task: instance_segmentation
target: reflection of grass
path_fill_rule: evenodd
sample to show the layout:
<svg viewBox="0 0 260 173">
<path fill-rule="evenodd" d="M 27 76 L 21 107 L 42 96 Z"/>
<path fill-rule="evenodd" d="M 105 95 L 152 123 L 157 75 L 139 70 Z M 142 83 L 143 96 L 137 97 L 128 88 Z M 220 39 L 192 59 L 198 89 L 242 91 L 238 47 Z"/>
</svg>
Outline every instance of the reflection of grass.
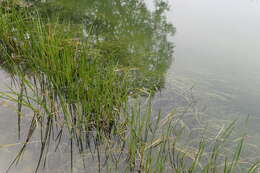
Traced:
<svg viewBox="0 0 260 173">
<path fill-rule="evenodd" d="M 106 171 L 111 172 L 123 170 L 127 172 L 178 172 L 182 173 L 203 172 L 232 172 L 238 168 L 239 159 L 244 139 L 239 140 L 238 145 L 232 157 L 222 152 L 224 144 L 232 131 L 234 123 L 219 132 L 213 141 L 202 138 L 193 141 L 192 145 L 187 147 L 183 141 L 183 126 L 188 129 L 188 125 L 181 120 L 175 111 L 164 117 L 160 114 L 156 117 L 152 116 L 151 104 L 147 104 L 147 109 L 143 110 L 137 105 L 133 104 L 129 109 L 128 101 L 129 93 L 134 92 L 129 83 L 129 74 L 132 69 L 122 68 L 117 61 L 118 51 L 113 51 L 114 42 L 107 42 L 101 45 L 93 45 L 92 39 L 80 40 L 74 39 L 75 30 L 68 26 L 50 23 L 44 23 L 37 17 L 37 13 L 29 14 L 25 11 L 12 9 L 7 13 L 2 13 L 0 19 L 1 57 L 0 64 L 12 75 L 14 80 L 20 87 L 20 92 L 12 91 L 5 93 L 1 93 L 1 97 L 18 104 L 18 127 L 20 126 L 22 106 L 29 108 L 33 113 L 28 133 L 24 144 L 11 166 L 20 160 L 25 149 L 36 129 L 39 128 L 41 146 L 39 160 L 36 170 L 45 165 L 51 140 L 56 140 L 58 149 L 62 136 L 69 136 L 69 140 L 71 156 L 71 171 L 73 171 L 73 149 L 77 148 L 83 159 L 86 159 L 85 151 L 90 151 L 91 155 L 97 159 L 97 171 Z M 146 90 L 136 89 L 144 93 L 149 94 Z M 112 50 L 104 52 L 104 46 Z M 255 171 L 253 166 L 250 171 Z M 122 48 L 119 44 L 120 53 Z"/>
</svg>

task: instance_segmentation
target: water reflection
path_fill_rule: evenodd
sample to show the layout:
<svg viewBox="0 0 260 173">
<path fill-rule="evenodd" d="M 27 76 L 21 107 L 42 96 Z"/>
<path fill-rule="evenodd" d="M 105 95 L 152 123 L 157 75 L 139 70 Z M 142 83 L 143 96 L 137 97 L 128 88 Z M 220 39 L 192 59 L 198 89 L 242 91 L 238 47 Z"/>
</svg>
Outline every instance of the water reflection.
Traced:
<svg viewBox="0 0 260 173">
<path fill-rule="evenodd" d="M 75 39 L 90 39 L 95 47 L 101 50 L 100 54 L 111 54 L 112 50 L 115 56 L 110 58 L 117 58 L 120 68 L 129 68 L 134 69 L 131 77 L 133 88 L 138 88 L 143 87 L 149 90 L 156 90 L 164 86 L 164 76 L 171 63 L 173 48 L 172 43 L 168 41 L 168 36 L 174 33 L 174 28 L 166 20 L 164 13 L 167 9 L 167 4 L 160 1 L 156 3 L 155 11 L 151 12 L 146 8 L 145 3 L 139 0 L 123 1 L 112 1 L 108 0 L 98 1 L 77 1 L 77 3 L 64 0 L 57 0 L 44 3 L 37 2 L 27 5 L 31 8 L 37 7 L 42 17 L 47 16 L 54 20 L 59 20 L 60 24 L 66 21 L 70 21 L 77 32 Z M 18 165 L 19 172 L 31 172 L 36 167 L 39 154 L 39 147 L 42 145 L 36 142 L 39 141 L 39 132 L 36 131 L 31 141 L 36 143 L 27 145 L 28 150 L 23 163 Z M 52 172 L 61 167 L 66 171 L 69 167 L 69 157 L 62 157 L 70 154 L 66 139 L 61 139 L 65 146 L 60 155 L 54 156 L 50 153 L 45 155 L 48 157 L 46 164 Z M 29 127 L 32 116 L 25 114 L 23 118 L 24 125 L 22 125 L 22 131 L 26 131 Z M 8 49 L 8 44 L 1 43 L 1 50 L 5 50 L 8 56 L 12 56 L 14 50 Z M 14 134 L 6 134 L 12 136 L 8 142 L 3 139 L 3 144 L 7 144 L 16 143 L 16 138 Z M 13 66 L 5 66 L 6 62 L 1 62 L 7 73 L 14 73 Z M 12 158 L 21 146 L 18 143 L 12 151 L 12 154 L 8 156 Z M 23 45 L 23 41 L 16 37 L 13 37 L 14 44 Z M 30 71 L 25 61 L 20 67 L 27 71 Z M 16 126 L 16 121 L 11 121 L 8 127 Z M 4 165 L 3 168 L 5 171 L 9 164 L 3 161 Z M 50 145 L 50 151 L 54 151 L 54 145 Z M 23 134 L 23 139 L 25 139 L 27 134 Z M 18 172 L 15 168 L 10 171 Z M 18 5 L 17 9 L 23 8 Z M 9 112 L 10 116 L 15 113 Z M 45 160 L 43 159 L 43 165 L 45 165 Z M 5 132 L 8 129 L 4 128 Z M 13 128 L 14 132 L 17 129 Z M 82 21 L 84 25 L 82 28 Z M 6 54 L 2 54 L 4 57 Z"/>
<path fill-rule="evenodd" d="M 168 9 L 168 4 L 162 1 L 155 1 L 155 7 L 153 11 L 147 9 L 145 2 L 138 0 L 124 1 L 126 0 L 117 0 L 113 1 L 107 0 L 97 1 L 93 2 L 92 0 L 80 0 L 76 2 L 65 0 L 56 0 L 54 1 L 47 1 L 44 3 L 35 3 L 43 17 L 48 17 L 54 20 L 59 20 L 60 22 L 69 21 L 75 25 L 84 23 L 82 35 L 77 35 L 80 37 L 85 37 L 85 39 L 93 39 L 93 44 L 103 49 L 103 53 L 114 51 L 117 56 L 119 63 L 123 67 L 129 67 L 135 69 L 132 82 L 135 87 L 144 87 L 153 90 L 163 87 L 165 82 L 164 76 L 172 61 L 173 47 L 172 43 L 168 41 L 168 36 L 173 35 L 175 31 L 174 27 L 166 21 L 166 18 L 164 14 Z"/>
<path fill-rule="evenodd" d="M 258 47 L 260 44 L 260 27 L 259 23 L 260 13 L 260 4 L 255 2 L 244 0 L 220 0 L 216 1 L 206 0 L 177 0 L 169 2 L 172 7 L 168 15 L 171 22 L 174 23 L 178 30 L 174 40 L 176 47 L 176 62 L 169 71 L 167 75 L 166 85 L 166 89 L 159 94 L 155 103 L 158 107 L 166 112 L 171 111 L 172 105 L 176 104 L 176 92 L 183 91 L 183 93 L 188 93 L 192 87 L 196 99 L 202 105 L 207 105 L 206 113 L 213 118 L 220 119 L 231 119 L 239 117 L 245 117 L 250 113 L 252 121 L 250 122 L 249 129 L 250 135 L 254 136 L 254 142 L 259 146 L 259 138 L 257 133 L 259 130 L 259 119 L 260 111 L 259 107 L 260 93 L 260 72 L 259 70 L 260 62 L 259 58 L 260 54 Z M 135 49 L 138 56 L 145 51 L 149 52 L 154 51 L 157 56 L 159 52 L 169 58 L 171 51 L 161 52 L 161 49 L 154 49 L 154 45 L 158 46 L 157 41 L 158 35 L 153 33 L 152 27 L 155 30 L 157 23 L 145 20 L 148 14 L 146 10 L 143 6 L 136 6 L 128 1 L 113 1 L 114 2 L 122 2 L 121 5 L 117 3 L 113 4 L 112 1 L 97 1 L 94 4 L 87 1 L 76 3 L 64 0 L 55 2 L 58 4 L 41 4 L 43 13 L 56 15 L 56 10 L 59 5 L 63 6 L 58 12 L 76 23 L 80 23 L 82 18 L 86 24 L 93 26 L 92 34 L 102 40 L 115 39 L 119 42 L 115 43 L 129 42 L 131 46 L 128 49 L 130 53 Z M 134 59 L 132 62 L 122 61 L 121 64 L 136 66 L 143 63 L 145 69 L 142 78 L 146 78 L 146 70 L 148 75 L 156 73 L 160 75 L 165 72 L 169 65 L 169 59 L 162 60 L 161 65 L 156 66 L 152 71 L 148 70 L 150 66 L 148 64 L 155 61 L 148 58 L 148 63 L 146 63 L 148 55 L 144 60 Z M 168 42 L 164 45 L 168 31 L 164 32 L 159 31 L 161 37 L 158 41 L 159 47 L 169 47 Z M 85 6 L 79 5 L 84 3 L 89 7 L 99 9 L 98 11 L 91 11 L 85 17 Z M 80 13 L 75 13 L 76 6 Z M 158 78 L 156 78 L 154 83 L 158 83 Z M 162 68 L 162 73 L 157 71 Z M 86 26 L 85 31 L 90 30 Z M 49 5 L 53 5 L 51 9 Z M 148 24 L 152 22 L 153 25 Z"/>
</svg>

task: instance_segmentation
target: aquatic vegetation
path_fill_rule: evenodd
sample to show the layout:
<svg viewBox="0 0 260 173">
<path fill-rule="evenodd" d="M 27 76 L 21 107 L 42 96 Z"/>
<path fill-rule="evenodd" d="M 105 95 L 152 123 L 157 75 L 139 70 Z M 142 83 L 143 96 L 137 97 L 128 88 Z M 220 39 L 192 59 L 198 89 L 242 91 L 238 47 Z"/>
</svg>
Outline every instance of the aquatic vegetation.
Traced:
<svg viewBox="0 0 260 173">
<path fill-rule="evenodd" d="M 36 127 L 36 122 L 40 122 L 41 129 L 42 155 L 50 138 L 50 132 L 54 121 L 58 123 L 59 132 L 57 138 L 62 134 L 64 127 L 77 143 L 81 152 L 85 147 L 84 142 L 88 140 L 88 133 L 94 130 L 97 132 L 97 138 L 103 133 L 109 136 L 112 131 L 116 129 L 115 123 L 118 121 L 120 112 L 128 100 L 129 94 L 135 93 L 141 88 L 134 83 L 141 81 L 136 78 L 141 76 L 137 67 L 137 63 L 130 63 L 136 59 L 143 61 L 140 54 L 135 54 L 133 49 L 129 50 L 130 43 L 126 42 L 115 33 L 112 38 L 100 37 L 87 30 L 89 37 L 81 39 L 82 26 L 75 24 L 54 22 L 41 18 L 38 11 L 30 11 L 26 8 L 18 7 L 14 4 L 5 2 L 1 11 L 1 18 L 0 22 L 2 26 L 0 33 L 1 43 L 1 66 L 11 75 L 13 79 L 20 87 L 20 92 L 3 93 L 2 97 L 18 103 L 18 130 L 20 135 L 20 127 L 22 106 L 30 107 L 34 114 L 26 141 L 28 143 Z M 26 145 L 25 144 L 15 160 L 18 160 Z M 41 155 L 39 161 L 38 169 L 43 156 Z M 93 23 L 87 26 L 94 27 Z M 170 57 L 164 57 L 166 60 Z"/>
<path fill-rule="evenodd" d="M 11 164 L 10 168 L 17 162 L 19 162 L 26 147 L 35 131 L 39 130 L 41 145 L 39 159 L 35 172 L 45 166 L 51 140 L 56 140 L 58 149 L 62 135 L 68 135 L 71 155 L 71 172 L 73 172 L 73 150 L 75 146 L 81 155 L 84 163 L 85 158 L 84 154 L 88 151 L 97 158 L 97 171 L 118 172 L 123 168 L 126 172 L 217 172 L 220 168 L 224 172 L 230 172 L 236 169 L 243 144 L 243 137 L 239 142 L 232 158 L 220 155 L 222 144 L 232 131 L 233 123 L 218 134 L 210 151 L 210 143 L 202 138 L 198 139 L 189 150 L 181 147 L 182 129 L 178 113 L 173 112 L 164 117 L 160 114 L 156 117 L 152 112 L 150 100 L 144 111 L 138 104 L 129 103 L 129 97 L 143 95 L 151 96 L 153 92 L 163 87 L 164 75 L 171 61 L 172 45 L 167 39 L 168 34 L 173 32 L 172 26 L 167 23 L 164 15 L 167 5 L 164 1 L 157 1 L 156 9 L 153 13 L 148 11 L 143 1 L 97 1 L 87 8 L 81 9 L 79 14 L 75 18 L 63 19 L 51 16 L 47 11 L 59 7 L 63 12 L 71 16 L 71 1 L 56 1 L 45 4 L 38 3 L 23 7 L 19 5 L 5 2 L 0 11 L 0 41 L 0 66 L 12 76 L 14 83 L 20 87 L 20 92 L 10 88 L 10 92 L 1 93 L 0 97 L 18 104 L 18 129 L 20 134 L 21 111 L 23 107 L 29 108 L 33 114 L 25 142 L 17 156 Z M 253 165 L 248 172 L 253 172 L 257 169 L 257 165 Z M 42 6 L 39 10 L 27 10 Z M 223 165 L 218 161 L 226 159 Z M 82 15 L 82 20 L 77 19 Z M 104 160 L 105 164 L 101 164 Z"/>
</svg>

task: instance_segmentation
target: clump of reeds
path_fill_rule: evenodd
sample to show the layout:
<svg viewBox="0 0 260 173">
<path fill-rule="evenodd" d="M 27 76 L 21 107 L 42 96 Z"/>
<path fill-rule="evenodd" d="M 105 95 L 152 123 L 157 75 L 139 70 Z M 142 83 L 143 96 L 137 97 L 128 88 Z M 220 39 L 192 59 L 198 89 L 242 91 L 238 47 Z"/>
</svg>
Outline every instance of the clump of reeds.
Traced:
<svg viewBox="0 0 260 173">
<path fill-rule="evenodd" d="M 50 142 L 54 138 L 59 146 L 62 135 L 68 135 L 71 148 L 71 164 L 73 164 L 73 147 L 75 145 L 84 158 L 84 152 L 91 150 L 93 141 L 98 163 L 98 171 L 118 171 L 122 169 L 128 172 L 177 172 L 181 173 L 206 172 L 223 172 L 227 173 L 236 170 L 243 144 L 242 138 L 229 162 L 228 157 L 219 154 L 223 143 L 232 131 L 233 124 L 219 134 L 210 151 L 205 150 L 210 147 L 205 139 L 199 139 L 195 148 L 188 150 L 182 147 L 178 141 L 181 137 L 181 133 L 175 113 L 168 114 L 165 118 L 160 115 L 153 117 L 150 104 L 145 112 L 137 105 L 128 107 L 128 97 L 134 91 L 129 82 L 133 74 L 132 69 L 122 67 L 119 60 L 121 55 L 126 53 L 124 43 L 109 41 L 104 41 L 95 45 L 95 38 L 90 37 L 83 39 L 78 39 L 82 28 L 74 25 L 43 21 L 36 11 L 30 12 L 22 8 L 3 8 L 0 12 L 0 57 L 0 64 L 13 78 L 20 87 L 20 92 L 12 90 L 8 93 L 1 93 L 1 97 L 12 101 L 18 104 L 18 127 L 21 120 L 22 105 L 28 108 L 34 113 L 24 145 L 11 165 L 20 160 L 20 158 L 37 127 L 40 131 L 41 144 L 39 160 L 36 170 L 37 172 L 41 165 L 45 165 Z M 257 168 L 256 164 L 247 170 L 250 173 L 254 172 Z M 105 167 L 100 164 L 105 160 Z M 73 171 L 73 165 L 71 165 L 71 171 Z"/>
<path fill-rule="evenodd" d="M 36 127 L 36 122 L 40 122 L 42 131 L 42 151 L 44 151 L 54 121 L 59 121 L 59 134 L 62 134 L 62 130 L 66 127 L 73 138 L 75 138 L 82 151 L 84 147 L 82 142 L 89 131 L 105 132 L 108 136 L 118 118 L 120 109 L 127 102 L 129 90 L 125 77 L 128 72 L 122 71 L 118 72 L 117 55 L 112 53 L 105 54 L 93 44 L 92 40 L 82 40 L 75 38 L 77 35 L 77 31 L 72 32 L 70 26 L 66 25 L 51 23 L 43 23 L 36 12 L 28 12 L 27 10 L 14 8 L 7 11 L 4 8 L 1 12 L 0 24 L 3 26 L 0 30 L 1 46 L 1 65 L 13 78 L 20 86 L 21 91 L 17 95 L 17 99 L 11 97 L 8 93 L 4 93 L 4 97 L 18 103 L 18 126 L 20 123 L 20 114 L 22 105 L 32 108 L 34 115 L 26 142 L 28 142 Z"/>
<path fill-rule="evenodd" d="M 19 82 L 25 84 L 29 82 L 33 85 L 35 93 L 42 95 L 42 99 L 47 104 L 64 102 L 69 105 L 71 113 L 76 111 L 76 107 L 80 107 L 81 114 L 84 116 L 84 121 L 88 119 L 92 125 L 98 125 L 109 128 L 109 125 L 115 117 L 109 117 L 115 115 L 118 108 L 124 103 L 127 98 L 128 91 L 126 87 L 126 82 L 124 78 L 124 74 L 116 72 L 118 67 L 114 53 L 103 55 L 100 49 L 96 48 L 92 45 L 90 40 L 75 40 L 75 36 L 70 33 L 70 26 L 48 23 L 42 23 L 41 19 L 32 16 L 38 14 L 36 13 L 19 12 L 15 11 L 9 14 L 3 14 L 1 18 L 1 33 L 2 49 L 1 64 L 7 71 L 15 76 L 21 77 Z M 69 118 L 71 122 L 73 118 Z M 96 120 L 100 122 L 92 122 Z M 49 107 L 55 107 L 54 105 Z"/>
</svg>

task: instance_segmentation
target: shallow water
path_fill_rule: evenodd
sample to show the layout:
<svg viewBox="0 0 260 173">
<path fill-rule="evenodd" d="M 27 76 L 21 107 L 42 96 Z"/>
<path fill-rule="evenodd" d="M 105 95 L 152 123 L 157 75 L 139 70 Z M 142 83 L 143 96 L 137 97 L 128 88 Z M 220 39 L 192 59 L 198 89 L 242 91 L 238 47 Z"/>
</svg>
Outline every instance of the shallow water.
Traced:
<svg viewBox="0 0 260 173">
<path fill-rule="evenodd" d="M 19 140 L 18 137 L 17 114 L 15 110 L 16 110 L 18 106 L 6 100 L 0 99 L 0 114 L 1 118 L 0 125 L 0 172 L 6 172 L 11 163 L 15 158 L 22 147 L 23 143 L 27 137 L 27 133 L 29 129 L 31 120 L 33 115 L 30 111 L 25 108 L 23 110 L 21 125 L 21 137 Z M 70 147 L 68 144 L 69 140 L 64 137 L 60 139 L 61 141 L 60 145 L 57 151 L 55 151 L 56 142 L 51 142 L 46 166 L 43 170 L 40 166 L 39 172 L 50 173 L 64 173 L 70 171 Z M 34 134 L 26 148 L 24 153 L 18 164 L 13 166 L 9 171 L 11 173 L 30 173 L 35 172 L 39 157 L 40 153 L 40 134 L 38 129 Z M 0 78 L 2 81 L 0 84 L 0 92 L 6 91 L 10 91 L 9 88 L 15 89 L 16 88 L 11 81 L 9 75 L 3 71 L 0 71 Z M 74 158 L 75 172 L 80 173 L 84 170 L 79 162 L 80 162 L 80 156 L 75 152 Z M 96 161 L 90 160 L 90 164 Z M 79 170 L 75 169 L 79 167 Z"/>
<path fill-rule="evenodd" d="M 260 50 L 258 47 L 260 44 L 260 5 L 257 1 L 247 0 L 174 0 L 169 2 L 172 8 L 168 13 L 168 19 L 177 29 L 175 36 L 171 38 L 175 45 L 174 62 L 169 70 L 167 75 L 166 86 L 157 96 L 155 102 L 155 106 L 165 112 L 171 111 L 173 105 L 177 105 L 183 95 L 190 98 L 192 93 L 200 108 L 206 106 L 205 111 L 210 117 L 226 119 L 245 118 L 250 115 L 249 131 L 250 135 L 255 136 L 254 143 L 259 141 L 258 132 L 260 132 L 260 110 L 259 106 L 260 98 Z M 0 126 L 0 172 L 4 172 L 20 147 L 20 145 L 1 148 L 1 145 L 12 144 L 19 142 L 17 138 L 17 120 L 15 112 L 13 111 L 15 107 L 5 102 L 1 102 L 0 113 L 1 117 Z M 12 169 L 12 172 L 32 172 L 35 167 L 33 166 L 34 160 L 38 158 L 36 152 L 36 146 L 31 146 L 24 160 L 16 169 Z M 53 157 L 55 165 L 63 165 L 65 170 L 59 170 L 60 172 L 64 171 L 68 168 L 69 155 L 63 154 Z M 5 88 L 5 84 L 9 85 L 9 80 L 0 83 L 1 90 Z M 2 71 L 0 77 L 2 80 L 9 79 Z M 181 96 L 177 97 L 177 91 Z M 188 104 L 188 102 L 182 102 L 182 104 Z M 26 130 L 26 122 L 23 129 Z M 61 163 L 60 158 L 64 158 Z"/>
<path fill-rule="evenodd" d="M 251 0 L 219 0 L 215 1 L 207 0 L 175 0 L 170 2 L 171 8 L 168 14 L 168 18 L 174 25 L 177 31 L 172 39 L 175 45 L 174 63 L 168 72 L 166 89 L 164 91 L 164 99 L 170 102 L 174 99 L 170 94 L 173 88 L 179 87 L 185 90 L 191 89 L 195 99 L 202 107 L 205 106 L 205 111 L 210 117 L 224 120 L 237 119 L 245 120 L 249 114 L 248 132 L 250 136 L 254 136 L 250 142 L 255 143 L 259 148 L 260 116 L 260 110 L 259 106 L 260 96 L 260 51 L 259 47 L 260 43 L 260 2 Z"/>
</svg>

